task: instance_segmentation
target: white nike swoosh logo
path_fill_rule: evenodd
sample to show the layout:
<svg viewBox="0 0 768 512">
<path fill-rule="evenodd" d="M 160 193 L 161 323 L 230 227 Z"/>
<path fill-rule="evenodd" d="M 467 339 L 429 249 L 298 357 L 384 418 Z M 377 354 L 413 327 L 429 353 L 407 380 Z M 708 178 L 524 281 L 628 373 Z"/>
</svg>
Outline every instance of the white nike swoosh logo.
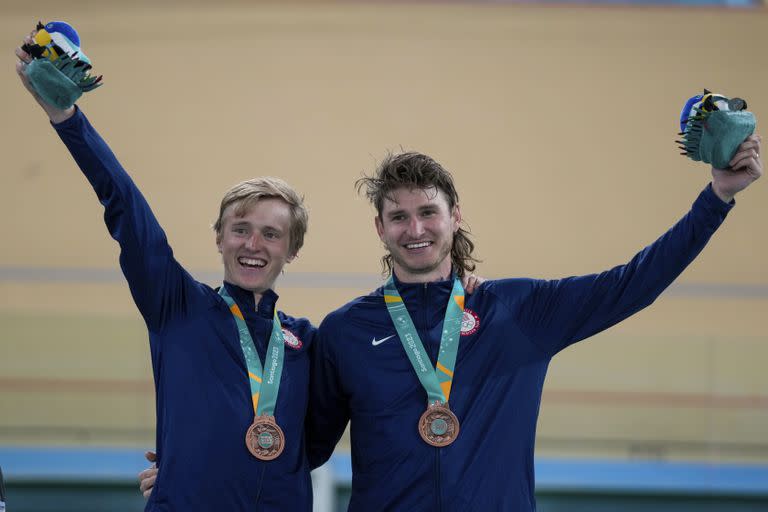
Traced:
<svg viewBox="0 0 768 512">
<path fill-rule="evenodd" d="M 372 341 L 372 345 L 375 346 L 377 346 L 391 338 L 395 336 L 396 335 L 391 335 L 389 336 L 378 340 L 374 337 Z"/>
</svg>

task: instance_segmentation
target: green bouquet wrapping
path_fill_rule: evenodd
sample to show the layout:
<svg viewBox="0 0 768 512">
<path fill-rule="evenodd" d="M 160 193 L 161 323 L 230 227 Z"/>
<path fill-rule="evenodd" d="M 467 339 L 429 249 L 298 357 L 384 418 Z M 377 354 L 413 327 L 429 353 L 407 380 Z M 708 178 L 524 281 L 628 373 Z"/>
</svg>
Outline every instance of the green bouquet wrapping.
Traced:
<svg viewBox="0 0 768 512">
<path fill-rule="evenodd" d="M 92 68 L 90 61 L 80 48 L 80 39 L 74 28 L 65 22 L 55 21 L 44 25 L 39 22 L 32 44 L 25 44 L 22 48 L 34 59 L 25 69 L 25 74 L 33 88 L 45 102 L 57 108 L 64 109 L 71 107 L 84 92 L 89 92 L 101 85 L 102 76 L 93 76 L 89 73 Z"/>
<path fill-rule="evenodd" d="M 724 169 L 728 167 L 740 144 L 748 137 L 754 133 L 756 123 L 754 115 L 746 110 L 747 106 L 745 100 L 738 98 L 728 98 L 719 94 L 714 94 L 705 89 L 703 94 L 692 97 L 686 103 L 681 113 L 680 125 L 682 140 L 678 140 L 682 154 L 694 160 L 711 164 L 715 168 Z"/>
</svg>

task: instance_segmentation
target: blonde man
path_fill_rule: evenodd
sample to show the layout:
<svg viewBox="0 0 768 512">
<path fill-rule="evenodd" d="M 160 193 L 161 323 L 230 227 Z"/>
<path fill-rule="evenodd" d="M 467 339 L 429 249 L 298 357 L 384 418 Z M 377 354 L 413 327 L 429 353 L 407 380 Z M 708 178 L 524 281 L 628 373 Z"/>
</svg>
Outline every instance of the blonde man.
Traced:
<svg viewBox="0 0 768 512">
<path fill-rule="evenodd" d="M 29 85 L 24 72 L 31 57 L 19 47 L 17 71 L 24 84 L 40 105 L 105 207 L 105 222 L 111 235 L 121 245 L 120 263 L 134 300 L 148 328 L 156 392 L 157 412 L 157 460 L 160 470 L 145 510 L 310 511 L 312 503 L 311 487 L 304 435 L 309 373 L 308 351 L 316 330 L 306 319 L 297 319 L 276 310 L 277 295 L 273 290 L 276 279 L 301 248 L 307 227 L 307 212 L 298 193 L 278 178 L 259 178 L 236 185 L 223 198 L 215 226 L 216 244 L 224 265 L 224 284 L 217 290 L 195 280 L 174 258 L 166 236 L 139 190 L 79 108 L 58 109 L 44 103 Z"/>
</svg>

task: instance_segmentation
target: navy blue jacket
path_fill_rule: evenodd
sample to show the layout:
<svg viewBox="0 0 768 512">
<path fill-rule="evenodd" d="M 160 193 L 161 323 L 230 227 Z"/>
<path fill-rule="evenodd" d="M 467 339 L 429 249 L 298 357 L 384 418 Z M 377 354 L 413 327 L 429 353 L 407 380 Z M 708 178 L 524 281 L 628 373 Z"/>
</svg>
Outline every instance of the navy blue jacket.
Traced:
<svg viewBox="0 0 768 512">
<path fill-rule="evenodd" d="M 319 464 L 329 455 L 350 420 L 353 477 L 350 511 L 535 511 L 534 482 L 534 452 L 535 430 L 545 376 L 551 358 L 568 345 L 598 333 L 647 306 L 692 262 L 724 219 L 731 206 L 722 201 L 707 187 L 695 202 L 691 211 L 662 237 L 635 256 L 630 262 L 599 274 L 555 280 L 509 279 L 487 281 L 465 300 L 465 312 L 449 405 L 460 421 L 461 430 L 454 444 L 441 448 L 430 447 L 419 436 L 416 426 L 428 400 L 403 348 L 386 309 L 381 288 L 334 311 L 322 322 L 315 346 L 315 366 L 308 424 L 313 434 L 310 451 L 311 464 Z M 422 284 L 395 282 L 434 366 L 437 358 L 445 309 L 452 286 L 450 281 Z"/>
<path fill-rule="evenodd" d="M 79 109 L 73 117 L 54 126 L 105 207 L 104 218 L 110 233 L 120 246 L 120 265 L 148 329 L 156 393 L 158 477 L 146 507 L 147 511 L 311 511 L 311 484 L 304 435 L 309 369 L 308 351 L 316 332 L 308 321 L 278 313 L 283 328 L 291 333 L 286 336 L 285 362 L 274 416 L 286 435 L 285 451 L 271 462 L 260 462 L 247 451 L 244 436 L 254 417 L 246 366 L 235 321 L 227 306 L 214 289 L 193 279 L 174 258 L 164 233 L 138 189 Z M 227 289 L 242 311 L 262 361 L 268 344 L 277 295 L 269 289 L 256 307 L 252 293 L 227 283 Z"/>
</svg>

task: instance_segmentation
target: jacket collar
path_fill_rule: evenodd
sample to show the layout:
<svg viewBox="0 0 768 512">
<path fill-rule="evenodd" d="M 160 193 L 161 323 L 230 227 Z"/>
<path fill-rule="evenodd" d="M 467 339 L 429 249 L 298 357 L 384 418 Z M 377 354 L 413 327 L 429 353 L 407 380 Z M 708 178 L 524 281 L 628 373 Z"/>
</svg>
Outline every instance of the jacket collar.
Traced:
<svg viewBox="0 0 768 512">
<path fill-rule="evenodd" d="M 423 283 L 407 283 L 400 281 L 393 269 L 393 271 L 391 275 L 398 290 L 401 294 L 412 289 L 416 289 L 418 290 L 423 289 L 432 290 L 430 289 L 440 290 L 446 287 L 450 293 L 451 288 L 452 290 L 454 280 L 456 276 L 455 272 L 451 271 L 450 277 L 444 280 L 441 280 Z"/>
<path fill-rule="evenodd" d="M 253 292 L 244 289 L 231 283 L 225 281 L 224 285 L 229 293 L 240 308 L 246 319 L 257 317 L 269 320 L 272 320 L 275 313 L 276 303 L 279 297 L 273 290 L 269 289 L 264 292 L 258 305 L 256 305 Z"/>
<path fill-rule="evenodd" d="M 431 328 L 442 323 L 453 286 L 455 273 L 451 272 L 451 277 L 448 279 L 424 283 L 402 283 L 393 271 L 392 275 L 396 286 L 416 327 L 420 329 Z"/>
</svg>

